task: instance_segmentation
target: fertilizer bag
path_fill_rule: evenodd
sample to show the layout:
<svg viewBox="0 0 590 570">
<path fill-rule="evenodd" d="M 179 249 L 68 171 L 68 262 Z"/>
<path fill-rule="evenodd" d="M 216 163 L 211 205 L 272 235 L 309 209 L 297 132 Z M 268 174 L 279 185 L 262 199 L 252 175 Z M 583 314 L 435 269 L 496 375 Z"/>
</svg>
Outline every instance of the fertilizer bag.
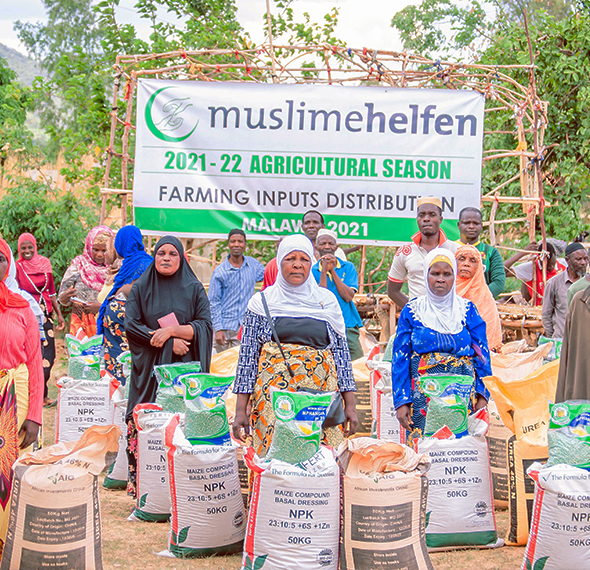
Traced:
<svg viewBox="0 0 590 570">
<path fill-rule="evenodd" d="M 346 570 L 404 569 L 421 570 L 433 570 L 426 546 L 425 535 L 426 509 L 428 486 L 427 472 L 430 464 L 428 457 L 400 444 L 367 438 L 357 438 L 352 440 L 346 440 L 339 446 L 338 459 L 342 474 L 343 498 L 341 557 L 341 569 Z"/>
<path fill-rule="evenodd" d="M 117 451 L 120 430 L 114 426 L 100 427 L 94 426 L 87 430 L 78 441 L 58 444 L 24 455 L 15 462 L 9 526 L 2 557 L 1 570 L 32 570 L 58 568 L 77 570 L 102 570 L 102 565 L 100 513 L 97 476 Z"/>
<path fill-rule="evenodd" d="M 135 407 L 133 415 L 137 430 L 137 499 L 136 508 L 128 520 L 138 520 L 150 522 L 164 522 L 169 520 L 171 507 L 170 500 L 166 451 L 163 443 L 162 428 L 171 418 L 173 414 L 169 412 L 163 412 L 160 406 L 153 404 L 140 404 Z"/>
<path fill-rule="evenodd" d="M 111 402 L 111 382 L 108 375 L 97 380 L 76 380 L 70 377 L 62 377 L 55 382 L 59 389 L 58 396 L 56 427 L 56 443 L 74 441 L 80 438 L 83 433 L 90 427 L 94 425 L 105 426 L 112 423 L 113 413 L 113 406 Z"/>
<path fill-rule="evenodd" d="M 78 356 L 86 356 L 91 355 L 96 356 L 100 356 L 102 351 L 103 337 L 102 335 L 97 335 L 81 340 L 70 334 L 66 334 L 65 337 L 68 354 L 70 358 Z"/>
<path fill-rule="evenodd" d="M 418 452 L 430 455 L 431 465 L 428 475 L 429 488 L 428 493 L 426 535 L 427 546 L 432 548 L 458 546 L 491 546 L 497 542 L 497 534 L 495 522 L 488 448 L 485 436 L 488 420 L 487 410 L 481 410 L 470 417 L 470 425 L 480 418 L 484 429 L 477 435 L 468 435 L 461 438 L 449 438 L 443 439 L 438 436 L 422 439 L 418 443 Z"/>
<path fill-rule="evenodd" d="M 580 400 L 572 400 L 550 406 L 550 428 L 548 433 L 549 453 L 548 467 L 558 464 L 566 464 L 584 469 L 590 470 L 590 401 Z"/>
<path fill-rule="evenodd" d="M 103 483 L 103 487 L 110 489 L 127 489 L 128 471 L 127 442 L 127 426 L 125 419 L 127 404 L 127 400 L 125 397 L 125 389 L 114 377 L 111 381 L 111 401 L 113 409 L 113 417 L 111 423 L 119 427 L 121 431 L 121 435 L 119 439 L 119 447 L 116 458 L 114 462 L 109 469 Z"/>
<path fill-rule="evenodd" d="M 182 377 L 182 386 L 186 410 L 186 416 L 184 434 L 193 445 L 230 445 L 229 425 L 226 408 L 223 396 L 233 381 L 234 377 L 221 376 L 213 374 L 194 374 L 189 377 Z"/>
<path fill-rule="evenodd" d="M 179 424 L 179 416 L 175 415 L 164 427 L 164 436 L 167 453 L 172 513 L 169 540 L 169 550 L 175 557 L 202 557 L 241 552 L 246 528 L 246 520 L 238 473 L 237 444 L 229 446 L 193 445 L 187 440 Z"/>
<path fill-rule="evenodd" d="M 157 393 L 155 403 L 161 406 L 164 411 L 176 413 L 185 413 L 185 404 L 183 394 L 183 383 L 188 382 L 198 374 L 201 370 L 200 362 L 194 361 L 195 362 L 179 363 L 155 366 L 154 371 L 158 384 Z"/>
<path fill-rule="evenodd" d="M 492 476 L 492 485 L 494 496 L 494 507 L 500 509 L 506 509 L 508 506 L 509 493 L 508 478 L 507 447 L 508 441 L 513 434 L 504 424 L 498 412 L 494 401 L 491 398 L 488 402 L 488 407 L 490 423 L 487 437 L 490 459 L 490 464 Z"/>
<path fill-rule="evenodd" d="M 590 566 L 590 473 L 586 470 L 562 464 L 551 467 L 545 467 L 539 463 L 535 463 L 529 468 L 528 473 L 536 483 L 535 498 L 530 534 L 521 570 L 588 570 Z"/>
<path fill-rule="evenodd" d="M 329 449 L 322 446 L 315 459 L 303 468 L 276 460 L 268 461 L 257 458 L 252 448 L 248 448 L 244 459 L 253 475 L 252 491 L 243 556 L 242 570 L 264 569 L 269 570 L 338 570 L 338 560 L 340 513 L 340 481 L 339 470 Z"/>
</svg>

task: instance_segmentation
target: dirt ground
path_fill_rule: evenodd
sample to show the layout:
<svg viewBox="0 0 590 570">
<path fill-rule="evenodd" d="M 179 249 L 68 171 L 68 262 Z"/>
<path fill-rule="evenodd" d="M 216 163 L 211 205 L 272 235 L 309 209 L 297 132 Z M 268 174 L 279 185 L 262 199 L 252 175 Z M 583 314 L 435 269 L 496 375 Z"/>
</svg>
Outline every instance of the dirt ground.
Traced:
<svg viewBox="0 0 590 570">
<path fill-rule="evenodd" d="M 163 557 L 156 555 L 167 548 L 168 523 L 152 523 L 130 522 L 126 520 L 134 506 L 134 501 L 123 491 L 111 491 L 100 487 L 100 492 L 103 544 L 103 561 L 105 570 L 180 570 L 184 569 L 205 570 L 241 570 L 241 556 L 231 556 L 201 559 L 190 559 L 186 560 Z M 524 555 L 524 547 L 505 547 L 491 550 L 471 550 L 431 553 L 431 559 L 435 570 L 520 570 Z M 44 443 L 49 446 L 55 442 L 55 408 L 44 408 Z M 57 379 L 67 367 L 63 352 L 63 342 L 57 341 L 58 356 L 53 376 Z M 508 526 L 507 511 L 496 511 L 496 519 L 499 536 L 504 537 Z M 57 388 L 52 380 L 49 396 L 57 397 Z M 294 560 L 293 570 L 298 568 Z"/>
</svg>

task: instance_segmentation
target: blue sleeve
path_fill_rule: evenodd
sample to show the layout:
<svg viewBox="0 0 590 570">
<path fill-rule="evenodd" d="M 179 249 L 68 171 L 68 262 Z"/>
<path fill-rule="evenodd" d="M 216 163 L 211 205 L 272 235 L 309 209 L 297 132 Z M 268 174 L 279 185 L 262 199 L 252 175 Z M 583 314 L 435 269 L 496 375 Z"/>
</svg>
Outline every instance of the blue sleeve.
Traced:
<svg viewBox="0 0 590 570">
<path fill-rule="evenodd" d="M 257 377 L 259 365 L 260 355 L 266 328 L 270 331 L 265 317 L 247 310 L 244 316 L 240 349 L 233 389 L 233 393 L 246 393 L 250 394 L 253 392 Z"/>
<path fill-rule="evenodd" d="M 411 404 L 412 400 L 412 389 L 410 363 L 413 350 L 412 347 L 412 338 L 413 322 L 408 304 L 402 309 L 397 326 L 396 333 L 393 345 L 392 358 L 392 388 L 394 405 L 396 409 L 405 404 Z"/>
<path fill-rule="evenodd" d="M 255 281 L 258 282 L 263 280 L 265 267 L 264 266 L 264 265 L 256 260 L 255 259 L 256 262 Z"/>
<path fill-rule="evenodd" d="M 349 348 L 346 337 L 342 337 L 336 333 L 330 324 L 326 324 L 331 342 L 330 349 L 335 363 L 339 388 L 340 392 L 356 391 L 356 384 L 354 378 Z"/>
<path fill-rule="evenodd" d="M 485 322 L 481 317 L 474 304 L 469 302 L 470 307 L 467 312 L 466 319 L 466 324 L 471 337 L 472 346 L 476 353 L 473 358 L 475 374 L 475 389 L 476 393 L 482 395 L 489 400 L 490 395 L 483 382 L 483 378 L 492 375 L 491 360 L 486 334 L 486 327 Z"/>
<path fill-rule="evenodd" d="M 319 286 L 320 279 L 321 277 L 321 273 L 319 269 L 319 262 L 316 262 L 316 264 L 312 266 L 311 271 L 316 282 Z"/>
<path fill-rule="evenodd" d="M 218 272 L 214 270 L 209 286 L 208 295 L 210 304 L 211 316 L 214 331 L 220 330 L 221 326 L 221 321 L 220 323 L 221 315 L 222 289 L 222 283 L 218 276 Z"/>
<path fill-rule="evenodd" d="M 346 268 L 346 271 L 344 276 L 343 283 L 358 292 L 358 276 L 356 268 L 353 263 L 349 263 Z"/>
</svg>

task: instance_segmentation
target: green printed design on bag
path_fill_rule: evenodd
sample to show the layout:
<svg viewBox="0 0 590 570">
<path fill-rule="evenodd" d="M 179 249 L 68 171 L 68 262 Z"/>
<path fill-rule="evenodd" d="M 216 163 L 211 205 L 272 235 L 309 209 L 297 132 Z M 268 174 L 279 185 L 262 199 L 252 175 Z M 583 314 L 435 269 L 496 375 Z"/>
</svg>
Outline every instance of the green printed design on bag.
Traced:
<svg viewBox="0 0 590 570">
<path fill-rule="evenodd" d="M 88 355 L 86 356 L 76 356 L 70 357 L 68 364 L 68 376 L 76 380 L 90 380 L 95 381 L 100 379 L 100 368 L 101 362 L 100 357 L 93 355 Z"/>
<path fill-rule="evenodd" d="M 318 451 L 322 434 L 322 425 L 328 413 L 334 394 L 333 392 L 313 394 L 301 392 L 288 392 L 275 389 L 272 394 L 273 408 L 276 418 L 270 449 L 266 457 L 267 460 L 276 459 L 295 465 L 308 460 Z"/>
<path fill-rule="evenodd" d="M 96 356 L 100 355 L 102 347 L 103 339 L 103 335 L 96 335 L 82 341 L 70 334 L 66 334 L 66 345 L 69 356 L 83 356 L 92 355 Z"/>
<path fill-rule="evenodd" d="M 185 377 L 188 381 L 194 375 L 198 374 L 201 369 L 200 362 L 179 363 L 155 366 L 154 371 L 159 384 L 155 403 L 161 406 L 164 411 L 176 413 L 185 413 L 186 409 L 183 393 L 183 383 L 182 378 Z"/>
</svg>

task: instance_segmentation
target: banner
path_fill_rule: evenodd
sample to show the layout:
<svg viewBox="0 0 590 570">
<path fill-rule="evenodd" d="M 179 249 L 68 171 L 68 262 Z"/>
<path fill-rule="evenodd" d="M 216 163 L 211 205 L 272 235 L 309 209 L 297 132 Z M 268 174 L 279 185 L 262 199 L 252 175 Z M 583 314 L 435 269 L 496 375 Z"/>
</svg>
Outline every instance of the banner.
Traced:
<svg viewBox="0 0 590 570">
<path fill-rule="evenodd" d="M 268 239 L 301 231 L 301 215 L 311 209 L 322 212 L 328 228 L 336 230 L 342 243 L 394 245 L 408 241 L 416 231 L 416 201 L 419 196 L 434 195 L 443 199 L 443 228 L 450 237 L 458 236 L 456 221 L 459 211 L 466 206 L 480 207 L 482 146 L 484 123 L 484 97 L 475 91 L 308 85 L 278 85 L 249 83 L 141 80 L 138 87 L 137 128 L 133 192 L 135 222 L 145 233 L 224 238 L 232 227 L 242 228 L 250 238 Z"/>
</svg>

